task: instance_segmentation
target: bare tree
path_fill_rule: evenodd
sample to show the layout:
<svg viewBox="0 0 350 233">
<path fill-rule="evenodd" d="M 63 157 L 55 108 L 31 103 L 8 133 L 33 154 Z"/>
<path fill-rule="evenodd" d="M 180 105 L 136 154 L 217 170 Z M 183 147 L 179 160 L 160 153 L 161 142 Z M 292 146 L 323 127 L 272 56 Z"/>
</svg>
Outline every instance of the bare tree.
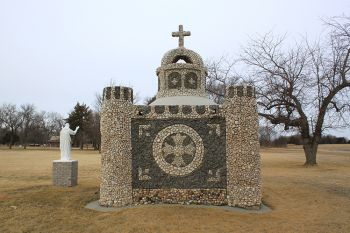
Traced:
<svg viewBox="0 0 350 233">
<path fill-rule="evenodd" d="M 64 124 L 64 120 L 61 114 L 60 114 L 56 112 L 47 112 L 49 113 L 44 113 L 43 117 L 43 121 L 47 136 L 48 139 L 52 136 L 58 135 Z M 40 117 L 36 118 L 39 119 L 40 119 Z"/>
<path fill-rule="evenodd" d="M 35 106 L 32 104 L 24 104 L 20 106 L 20 110 L 19 114 L 21 118 L 21 121 L 22 123 L 20 127 L 21 129 L 21 138 L 24 149 L 26 149 L 27 145 L 28 132 L 32 126 L 34 118 L 35 112 Z"/>
<path fill-rule="evenodd" d="M 3 104 L 0 108 L 0 120 L 7 130 L 10 131 L 10 137 L 9 148 L 12 149 L 12 146 L 14 141 L 14 137 L 16 134 L 18 129 L 21 125 L 22 124 L 20 115 L 17 109 L 16 105 L 12 104 Z"/>
<path fill-rule="evenodd" d="M 94 107 L 94 111 L 95 111 L 99 113 L 101 109 L 103 100 L 102 94 L 97 92 L 95 94 L 95 100 L 93 105 Z"/>
<path fill-rule="evenodd" d="M 210 59 L 206 61 L 207 72 L 208 72 L 206 80 L 206 89 L 209 94 L 209 97 L 215 102 L 220 104 L 223 103 L 225 94 L 226 86 L 231 85 L 238 82 L 241 78 L 236 73 L 234 69 L 234 65 L 236 64 L 236 61 L 233 61 L 226 56 L 223 56 L 219 59 Z"/>
<path fill-rule="evenodd" d="M 92 114 L 91 119 L 89 123 L 88 130 L 88 134 L 91 141 L 95 150 L 99 150 L 100 151 L 101 140 L 100 125 L 100 113 L 96 111 L 93 111 Z"/>
<path fill-rule="evenodd" d="M 327 20 L 327 39 L 317 43 L 302 42 L 291 48 L 284 47 L 285 37 L 274 37 L 271 33 L 253 40 L 243 51 L 242 60 L 251 68 L 258 94 L 259 114 L 267 119 L 273 124 L 283 124 L 285 129 L 294 128 L 300 132 L 306 159 L 305 165 L 312 166 L 316 164 L 316 156 L 318 147 L 323 131 L 328 128 L 338 127 L 348 124 L 350 106 L 349 105 L 349 93 L 350 81 L 349 74 L 350 64 L 349 60 L 350 52 L 350 17 L 338 17 Z"/>
<path fill-rule="evenodd" d="M 141 98 L 139 92 L 135 92 L 134 94 L 133 92 L 133 104 L 139 104 L 141 100 Z"/>
<path fill-rule="evenodd" d="M 156 95 L 155 95 L 151 97 L 146 97 L 144 100 L 144 105 L 149 105 L 156 100 Z"/>
<path fill-rule="evenodd" d="M 48 134 L 49 130 L 47 127 L 46 122 L 46 117 L 47 113 L 44 111 L 39 111 L 41 112 L 36 112 L 34 115 L 31 129 L 28 135 L 28 141 L 35 144 L 46 144 L 49 138 Z"/>
<path fill-rule="evenodd" d="M 273 125 L 267 120 L 263 118 L 260 122 L 259 125 L 259 139 L 260 145 L 265 146 L 272 146 L 272 143 L 276 136 L 277 136 L 277 132 L 275 129 L 275 125 Z"/>
</svg>

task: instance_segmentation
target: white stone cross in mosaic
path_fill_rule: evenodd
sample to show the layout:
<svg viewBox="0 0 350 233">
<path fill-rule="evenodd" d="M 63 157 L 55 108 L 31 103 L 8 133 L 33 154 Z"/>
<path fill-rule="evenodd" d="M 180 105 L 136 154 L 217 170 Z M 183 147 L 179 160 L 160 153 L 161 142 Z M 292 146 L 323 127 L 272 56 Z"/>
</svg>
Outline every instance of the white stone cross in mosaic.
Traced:
<svg viewBox="0 0 350 233">
<path fill-rule="evenodd" d="M 183 31 L 183 25 L 179 25 L 179 31 L 177 32 L 172 32 L 172 37 L 179 37 L 179 47 L 184 47 L 184 37 L 186 36 L 190 36 L 191 34 L 191 32 L 189 31 Z"/>
<path fill-rule="evenodd" d="M 192 76 L 189 81 L 191 85 L 194 85 L 195 83 L 195 81 Z"/>
<path fill-rule="evenodd" d="M 176 85 L 178 82 L 177 78 L 173 78 L 172 81 L 171 81 L 173 85 Z"/>
<path fill-rule="evenodd" d="M 175 154 L 174 160 L 170 163 L 173 165 L 177 167 L 185 166 L 186 164 L 182 156 L 186 154 L 193 156 L 195 152 L 195 147 L 193 143 L 194 142 L 192 142 L 187 145 L 183 146 L 184 141 L 187 137 L 188 136 L 183 136 L 179 133 L 178 133 L 171 137 L 173 140 L 175 144 L 175 146 L 169 145 L 169 144 L 165 142 L 165 144 L 162 150 L 163 150 L 164 154 L 164 158 L 171 154 Z"/>
</svg>

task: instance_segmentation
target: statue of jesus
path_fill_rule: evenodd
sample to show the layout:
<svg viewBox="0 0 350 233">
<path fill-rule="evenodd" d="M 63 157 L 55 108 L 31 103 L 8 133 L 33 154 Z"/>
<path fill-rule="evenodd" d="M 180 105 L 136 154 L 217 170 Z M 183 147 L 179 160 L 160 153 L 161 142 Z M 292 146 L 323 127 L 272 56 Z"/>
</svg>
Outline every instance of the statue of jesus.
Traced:
<svg viewBox="0 0 350 233">
<path fill-rule="evenodd" d="M 61 161 L 70 161 L 71 159 L 71 139 L 70 135 L 75 135 L 77 132 L 79 128 L 79 126 L 78 125 L 74 131 L 70 129 L 70 126 L 67 122 L 60 132 L 60 145 L 61 157 Z"/>
</svg>

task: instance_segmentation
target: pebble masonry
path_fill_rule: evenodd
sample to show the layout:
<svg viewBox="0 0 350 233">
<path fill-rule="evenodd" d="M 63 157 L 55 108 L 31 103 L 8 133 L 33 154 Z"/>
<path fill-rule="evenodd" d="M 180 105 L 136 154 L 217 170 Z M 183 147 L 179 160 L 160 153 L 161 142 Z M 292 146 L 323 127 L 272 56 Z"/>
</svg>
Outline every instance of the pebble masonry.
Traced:
<svg viewBox="0 0 350 233">
<path fill-rule="evenodd" d="M 53 163 L 53 185 L 58 186 L 63 186 L 70 187 L 75 186 L 77 185 L 78 175 L 78 161 L 76 160 L 64 161 L 58 160 L 54 160 Z"/>
<path fill-rule="evenodd" d="M 261 178 L 258 133 L 258 119 L 254 86 L 228 86 L 223 105 L 216 105 L 209 100 L 205 90 L 205 79 L 207 72 L 201 57 L 195 52 L 184 47 L 184 36 L 189 36 L 191 32 L 184 32 L 181 24 L 178 32 L 173 32 L 173 36 L 179 37 L 179 48 L 166 52 L 156 73 L 158 77 L 158 92 L 155 101 L 149 105 L 133 105 L 133 92 L 131 88 L 118 86 L 104 88 L 101 116 L 102 153 L 101 168 L 100 205 L 114 207 L 136 204 L 169 203 L 219 205 L 226 205 L 254 209 L 261 207 Z M 187 63 L 177 63 L 180 59 Z"/>
</svg>

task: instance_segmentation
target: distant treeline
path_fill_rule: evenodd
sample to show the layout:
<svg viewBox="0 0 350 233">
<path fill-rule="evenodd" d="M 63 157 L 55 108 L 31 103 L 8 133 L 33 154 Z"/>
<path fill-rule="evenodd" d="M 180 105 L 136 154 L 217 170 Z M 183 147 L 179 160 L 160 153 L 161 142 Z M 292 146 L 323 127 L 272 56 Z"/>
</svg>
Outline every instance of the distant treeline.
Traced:
<svg viewBox="0 0 350 233">
<path fill-rule="evenodd" d="M 288 144 L 303 145 L 301 135 L 293 135 L 291 136 L 280 136 L 275 139 L 271 140 L 266 140 L 266 138 L 262 137 L 260 137 L 260 145 L 262 146 L 275 147 L 284 147 Z M 331 135 L 326 135 L 322 137 L 319 143 L 320 144 L 350 144 L 350 140 L 344 137 L 338 137 Z"/>
<path fill-rule="evenodd" d="M 93 111 L 87 106 L 78 102 L 74 107 L 73 111 L 70 112 L 68 118 L 64 119 L 59 113 L 53 112 L 37 111 L 36 107 L 32 104 L 24 104 L 19 106 L 19 107 L 14 104 L 7 103 L 0 105 L 0 144 L 8 145 L 11 150 L 13 145 L 22 146 L 25 150 L 27 146 L 59 146 L 59 137 L 60 131 L 66 122 L 70 124 L 70 127 L 74 129 L 75 127 L 80 126 L 78 133 L 72 138 L 73 146 L 79 147 L 83 149 L 85 145 L 92 145 L 93 149 L 100 150 L 100 132 L 99 127 L 100 120 L 98 111 Z"/>
</svg>

